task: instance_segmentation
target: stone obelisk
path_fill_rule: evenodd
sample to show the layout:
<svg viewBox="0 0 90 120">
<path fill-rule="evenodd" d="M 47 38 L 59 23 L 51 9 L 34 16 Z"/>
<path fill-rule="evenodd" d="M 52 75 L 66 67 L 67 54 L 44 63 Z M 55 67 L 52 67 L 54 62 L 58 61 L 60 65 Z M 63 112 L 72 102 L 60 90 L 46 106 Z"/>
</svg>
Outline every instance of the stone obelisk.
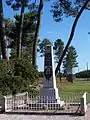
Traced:
<svg viewBox="0 0 90 120">
<path fill-rule="evenodd" d="M 58 92 L 58 90 L 56 86 L 56 81 L 55 72 L 54 65 L 54 61 L 53 57 L 54 59 L 53 52 L 53 46 L 49 45 L 47 45 L 45 49 L 44 65 L 44 75 L 43 84 L 43 88 L 41 90 L 41 96 L 45 97 L 44 98 L 44 102 L 48 102 L 47 101 L 51 103 L 52 101 L 52 103 L 56 103 L 60 104 L 60 98 Z"/>
</svg>

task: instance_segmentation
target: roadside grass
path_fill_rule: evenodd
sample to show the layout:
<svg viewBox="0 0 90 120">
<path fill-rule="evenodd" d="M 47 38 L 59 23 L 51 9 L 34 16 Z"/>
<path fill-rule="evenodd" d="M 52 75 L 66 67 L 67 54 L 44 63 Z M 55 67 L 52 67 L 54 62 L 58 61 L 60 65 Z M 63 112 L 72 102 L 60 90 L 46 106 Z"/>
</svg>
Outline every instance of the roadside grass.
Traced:
<svg viewBox="0 0 90 120">
<path fill-rule="evenodd" d="M 75 82 L 71 83 L 64 79 L 63 79 L 61 83 L 58 78 L 57 81 L 57 85 L 59 92 L 60 96 L 64 96 L 70 98 L 68 97 L 73 97 L 71 98 L 76 100 L 77 99 L 78 100 L 83 94 L 83 93 L 87 92 L 88 93 L 87 96 L 87 101 L 90 102 L 90 81 L 87 81 L 83 79 L 81 79 L 83 80 L 79 79 L 73 81 Z"/>
</svg>

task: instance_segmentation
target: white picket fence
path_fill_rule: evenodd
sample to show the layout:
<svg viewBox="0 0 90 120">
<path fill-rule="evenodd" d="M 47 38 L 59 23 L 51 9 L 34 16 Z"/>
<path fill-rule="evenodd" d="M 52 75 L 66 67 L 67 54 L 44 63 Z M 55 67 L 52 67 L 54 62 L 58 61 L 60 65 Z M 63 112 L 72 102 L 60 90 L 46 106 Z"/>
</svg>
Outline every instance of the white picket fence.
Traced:
<svg viewBox="0 0 90 120">
<path fill-rule="evenodd" d="M 24 112 L 22 111 L 27 112 L 49 112 L 66 113 L 72 113 L 85 115 L 85 114 L 87 110 L 87 95 L 86 91 L 81 97 L 81 94 L 70 96 L 60 96 L 60 100 L 62 101 L 63 99 L 64 103 L 61 107 L 61 104 L 55 103 L 52 102 L 53 100 L 55 98 L 47 96 L 47 98 L 44 97 L 46 96 L 41 96 L 35 92 L 35 93 L 28 94 L 28 92 L 23 92 L 25 93 L 20 93 L 13 96 L 12 95 L 8 96 L 4 96 L 0 101 L 1 110 L 7 112 Z M 49 102 L 48 103 L 48 98 L 51 102 L 52 103 Z"/>
</svg>

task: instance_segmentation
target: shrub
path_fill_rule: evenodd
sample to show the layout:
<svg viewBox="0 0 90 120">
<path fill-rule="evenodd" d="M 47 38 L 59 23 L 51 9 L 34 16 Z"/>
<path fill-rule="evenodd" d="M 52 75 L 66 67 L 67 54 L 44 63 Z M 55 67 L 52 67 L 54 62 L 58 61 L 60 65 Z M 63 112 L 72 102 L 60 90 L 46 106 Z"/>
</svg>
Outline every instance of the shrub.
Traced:
<svg viewBox="0 0 90 120">
<path fill-rule="evenodd" d="M 4 61 L 0 61 L 0 67 L 1 65 L 0 70 L 0 89 L 1 93 L 5 95 L 8 94 L 14 94 L 18 92 L 26 91 L 29 87 L 30 84 L 34 84 L 38 79 L 38 71 L 33 67 L 29 61 L 25 59 L 21 60 L 17 59 L 13 59 L 8 62 Z"/>
</svg>

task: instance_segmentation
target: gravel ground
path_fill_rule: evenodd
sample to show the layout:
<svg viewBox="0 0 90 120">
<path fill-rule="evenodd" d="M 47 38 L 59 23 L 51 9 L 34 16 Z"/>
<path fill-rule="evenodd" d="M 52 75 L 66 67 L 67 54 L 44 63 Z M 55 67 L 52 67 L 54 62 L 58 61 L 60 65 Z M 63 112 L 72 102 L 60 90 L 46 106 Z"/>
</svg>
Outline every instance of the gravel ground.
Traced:
<svg viewBox="0 0 90 120">
<path fill-rule="evenodd" d="M 24 114 L 26 115 L 22 114 L 0 114 L 0 120 L 90 120 L 90 105 L 87 111 L 85 116 L 80 116 L 66 115 L 38 115 Z"/>
<path fill-rule="evenodd" d="M 71 116 L 65 115 L 53 115 L 55 116 L 51 115 L 53 116 L 47 115 L 18 115 L 4 114 L 0 114 L 0 120 L 90 120 L 90 117 L 88 117 L 87 113 L 86 116 L 73 116 L 69 115 Z"/>
</svg>

